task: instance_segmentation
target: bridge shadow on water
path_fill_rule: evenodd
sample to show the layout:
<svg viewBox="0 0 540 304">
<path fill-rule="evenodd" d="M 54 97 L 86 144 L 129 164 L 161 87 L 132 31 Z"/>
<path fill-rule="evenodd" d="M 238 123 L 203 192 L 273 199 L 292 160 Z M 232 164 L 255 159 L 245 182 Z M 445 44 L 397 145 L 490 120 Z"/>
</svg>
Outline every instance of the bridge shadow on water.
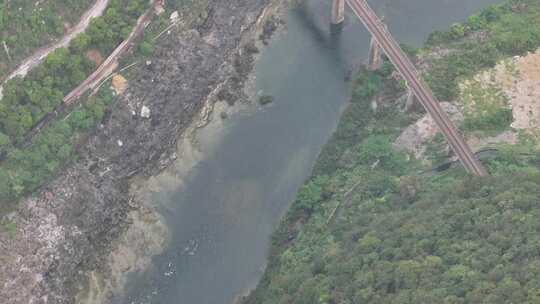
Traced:
<svg viewBox="0 0 540 304">
<path fill-rule="evenodd" d="M 342 51 L 342 33 L 344 25 L 335 26 L 330 24 L 330 18 L 329 14 L 330 10 L 330 5 L 322 5 L 315 8 L 305 2 L 301 3 L 296 8 L 292 9 L 292 15 L 293 13 L 298 21 L 311 33 L 314 40 L 322 49 L 333 50 L 336 59 L 339 59 Z M 321 8 L 327 8 L 327 11 L 322 12 Z"/>
<path fill-rule="evenodd" d="M 341 66 L 346 72 L 345 79 L 350 78 L 351 73 L 359 69 L 361 65 L 365 65 L 370 43 L 370 36 L 364 26 L 349 8 L 345 10 L 345 21 L 341 24 L 336 26 L 331 24 L 331 1 L 313 1 L 305 1 L 293 8 L 291 12 L 295 20 L 301 24 L 311 36 L 318 48 L 326 51 L 329 58 L 334 60 L 335 64 Z M 375 5 L 378 11 L 383 13 L 387 11 L 386 6 L 386 1 Z"/>
<path fill-rule="evenodd" d="M 349 66 L 344 50 L 345 41 L 331 31 L 326 4 L 320 2 L 301 6 L 289 12 L 286 30 L 263 51 L 255 70 L 258 90 L 275 98 L 272 104 L 251 115 L 241 114 L 230 120 L 224 133 L 219 133 L 219 153 L 205 151 L 205 157 L 182 182 L 182 186 L 176 189 L 155 194 L 152 198 L 158 202 L 171 230 L 171 239 L 165 252 L 154 258 L 151 271 L 131 276 L 126 293 L 113 300 L 115 304 L 145 304 L 149 303 L 172 304 L 215 304 L 230 303 L 230 299 L 258 282 L 266 259 L 269 236 L 294 198 L 298 188 L 309 173 L 319 150 L 334 129 L 342 107 L 348 99 L 348 87 L 344 80 L 345 67 Z"/>
</svg>

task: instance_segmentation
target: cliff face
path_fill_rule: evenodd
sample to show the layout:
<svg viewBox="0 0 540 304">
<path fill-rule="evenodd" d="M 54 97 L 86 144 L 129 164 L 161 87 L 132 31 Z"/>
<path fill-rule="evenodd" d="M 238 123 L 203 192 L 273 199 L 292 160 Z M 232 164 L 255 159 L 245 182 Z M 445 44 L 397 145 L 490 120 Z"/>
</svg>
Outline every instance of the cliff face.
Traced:
<svg viewBox="0 0 540 304">
<path fill-rule="evenodd" d="M 6 303 L 74 303 L 78 285 L 86 280 L 86 272 L 96 270 L 102 272 L 110 271 L 104 261 L 114 243 L 130 225 L 129 213 L 140 208 L 139 203 L 129 196 L 129 181 L 134 176 L 152 174 L 165 167 L 172 158 L 177 138 L 193 121 L 207 101 L 210 94 L 232 101 L 242 98 L 241 85 L 252 64 L 249 52 L 243 52 L 243 38 L 249 29 L 253 27 L 269 0 L 233 0 L 229 1 L 211 0 L 203 21 L 197 28 L 179 31 L 173 29 L 158 44 L 152 61 L 140 66 L 125 93 L 114 103 L 103 122 L 79 148 L 81 157 L 34 196 L 23 201 L 17 211 L 9 215 L 9 221 L 16 224 L 16 229 L 0 234 L 0 299 Z"/>
</svg>

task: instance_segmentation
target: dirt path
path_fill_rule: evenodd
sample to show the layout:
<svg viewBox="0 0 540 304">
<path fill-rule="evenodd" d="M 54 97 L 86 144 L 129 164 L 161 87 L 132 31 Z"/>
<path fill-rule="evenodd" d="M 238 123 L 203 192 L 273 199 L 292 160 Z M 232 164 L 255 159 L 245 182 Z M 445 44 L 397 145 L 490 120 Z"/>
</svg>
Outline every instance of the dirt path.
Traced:
<svg viewBox="0 0 540 304">
<path fill-rule="evenodd" d="M 96 0 L 95 4 L 86 12 L 82 16 L 78 24 L 69 30 L 70 31 L 58 41 L 48 46 L 43 47 L 39 49 L 32 55 L 23 61 L 15 70 L 10 73 L 2 83 L 3 83 L 15 77 L 19 76 L 24 77 L 32 69 L 41 63 L 50 53 L 59 48 L 63 47 L 67 47 L 72 40 L 81 33 L 84 32 L 90 23 L 91 19 L 101 16 L 107 7 L 109 0 Z"/>
</svg>

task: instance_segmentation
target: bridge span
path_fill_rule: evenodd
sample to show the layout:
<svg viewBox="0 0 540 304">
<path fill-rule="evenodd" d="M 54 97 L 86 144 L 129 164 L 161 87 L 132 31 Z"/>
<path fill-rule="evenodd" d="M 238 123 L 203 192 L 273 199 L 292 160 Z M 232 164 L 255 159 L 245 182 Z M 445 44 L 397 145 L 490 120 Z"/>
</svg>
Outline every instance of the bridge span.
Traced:
<svg viewBox="0 0 540 304">
<path fill-rule="evenodd" d="M 457 156 L 467 171 L 478 176 L 487 176 L 488 172 L 472 151 L 451 120 L 441 107 L 438 101 L 429 87 L 423 80 L 411 61 L 388 30 L 381 20 L 375 13 L 368 4 L 366 0 L 333 0 L 333 16 L 338 11 L 335 6 L 340 7 L 341 1 L 345 1 L 355 14 L 361 21 L 372 35 L 376 42 L 406 81 L 408 86 L 416 96 L 419 101 L 434 120 L 448 141 L 450 146 Z M 339 20 L 333 18 L 333 22 Z"/>
</svg>

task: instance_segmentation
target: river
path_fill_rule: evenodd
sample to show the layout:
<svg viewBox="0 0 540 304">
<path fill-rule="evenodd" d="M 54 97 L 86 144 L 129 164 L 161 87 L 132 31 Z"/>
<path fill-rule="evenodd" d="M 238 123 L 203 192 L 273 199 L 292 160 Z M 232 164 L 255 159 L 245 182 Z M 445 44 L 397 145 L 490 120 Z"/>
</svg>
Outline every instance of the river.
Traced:
<svg viewBox="0 0 540 304">
<path fill-rule="evenodd" d="M 329 35 L 330 0 L 309 0 L 302 8 L 292 9 L 288 15 L 286 30 L 278 34 L 263 52 L 255 67 L 256 90 L 275 97 L 274 103 L 257 111 L 241 111 L 223 122 L 223 128 L 203 130 L 198 135 L 203 158 L 178 185 L 153 195 L 165 217 L 172 234 L 170 246 L 162 255 L 156 257 L 153 270 L 130 280 L 126 297 L 117 303 L 202 304 L 227 304 L 232 302 L 235 296 L 255 286 L 263 271 L 270 242 L 269 237 L 295 196 L 297 190 L 309 175 L 317 155 L 335 128 L 349 97 L 350 85 L 344 80 L 347 70 L 362 63 L 368 53 L 369 35 L 357 19 L 348 10 L 346 23 L 340 36 Z M 421 44 L 430 32 L 445 28 L 497 0 L 380 0 L 370 2 L 380 15 L 384 15 L 390 29 L 399 41 L 417 46 Z"/>
</svg>

